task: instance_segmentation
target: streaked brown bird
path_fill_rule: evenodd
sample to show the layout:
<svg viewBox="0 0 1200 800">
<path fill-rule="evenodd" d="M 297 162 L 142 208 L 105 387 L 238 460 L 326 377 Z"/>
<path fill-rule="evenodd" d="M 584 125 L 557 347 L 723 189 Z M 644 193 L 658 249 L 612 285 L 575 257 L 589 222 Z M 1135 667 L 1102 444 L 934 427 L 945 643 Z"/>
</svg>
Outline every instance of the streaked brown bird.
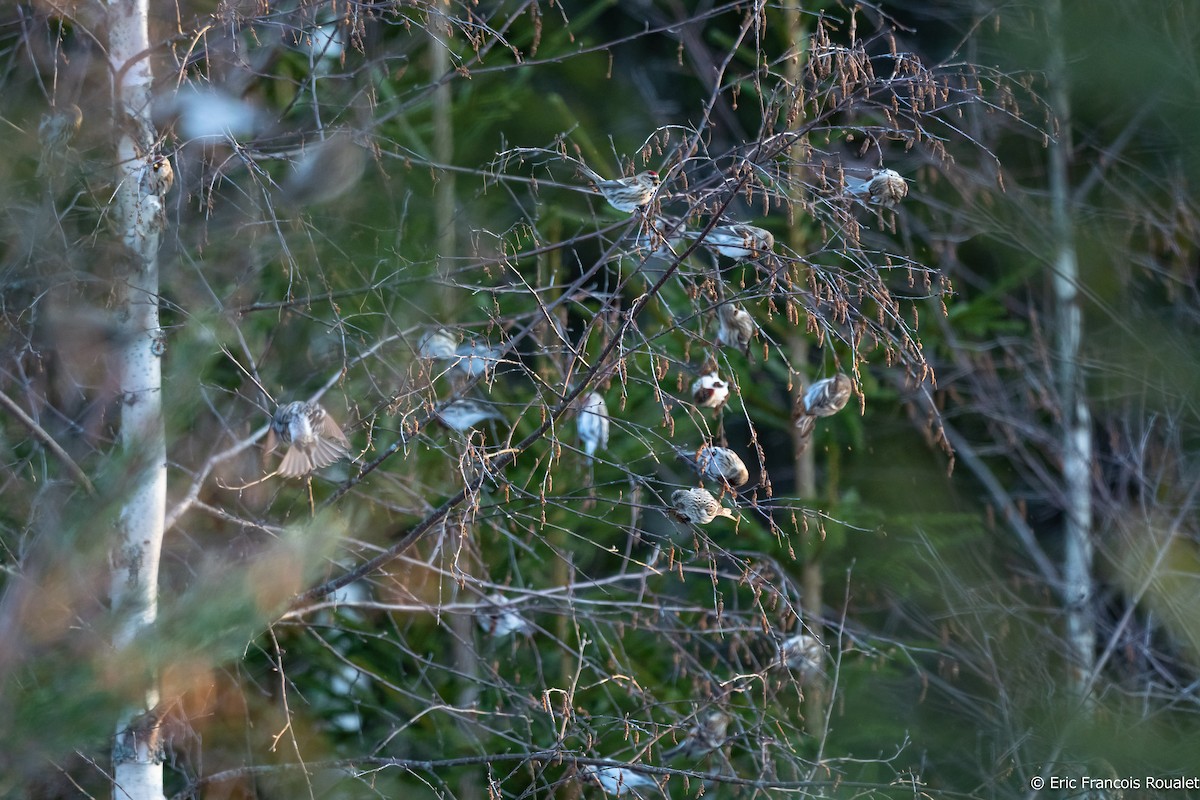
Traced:
<svg viewBox="0 0 1200 800">
<path fill-rule="evenodd" d="M 163 155 L 152 155 L 147 159 L 140 178 L 140 187 L 143 194 L 161 197 L 167 194 L 173 184 L 174 175 L 170 159 Z"/>
<path fill-rule="evenodd" d="M 774 236 L 767 230 L 746 224 L 721 225 L 713 227 L 704 237 L 701 244 L 716 253 L 735 259 L 757 258 L 772 251 L 774 246 Z M 695 237 L 699 232 L 688 234 Z"/>
<path fill-rule="evenodd" d="M 738 304 L 730 302 L 723 304 L 717 308 L 718 327 L 717 340 L 720 345 L 734 348 L 743 352 L 747 352 L 751 340 L 757 331 L 757 327 L 752 316 Z"/>
<path fill-rule="evenodd" d="M 806 392 L 803 398 L 803 413 L 810 416 L 821 417 L 831 416 L 845 407 L 851 396 L 853 388 L 853 380 L 843 372 L 836 375 L 814 382 Z"/>
<path fill-rule="evenodd" d="M 630 177 L 611 180 L 602 179 L 598 174 L 583 166 L 584 171 L 592 182 L 595 189 L 602 194 L 612 207 L 624 213 L 631 213 L 651 202 L 659 185 L 659 174 L 653 170 L 647 170 Z"/>
<path fill-rule="evenodd" d="M 704 445 L 694 452 L 683 448 L 677 448 L 678 457 L 686 463 L 703 478 L 724 483 L 734 489 L 749 482 L 749 473 L 742 459 L 732 449 L 711 445 Z"/>
<path fill-rule="evenodd" d="M 349 443 L 343 431 L 321 405 L 315 402 L 295 401 L 279 407 L 273 416 L 266 444 L 268 452 L 274 451 L 278 441 L 290 446 L 276 472 L 285 477 L 303 477 L 340 459 L 349 456 Z"/>
<path fill-rule="evenodd" d="M 733 512 L 728 508 L 723 506 L 707 489 L 702 488 L 678 489 L 672 493 L 671 499 L 675 516 L 681 521 L 688 522 L 698 525 L 706 525 L 719 517 L 736 518 Z"/>
<path fill-rule="evenodd" d="M 831 416 L 845 407 L 851 396 L 853 389 L 853 380 L 843 372 L 836 375 L 814 382 L 800 400 L 793 414 L 795 424 L 800 430 L 805 442 L 811 437 L 817 418 Z"/>
<path fill-rule="evenodd" d="M 908 184 L 902 176 L 893 170 L 885 169 L 873 170 L 871 178 L 866 180 L 852 179 L 847 182 L 847 193 L 865 200 L 869 203 L 893 209 L 905 198 L 908 192 Z"/>
</svg>

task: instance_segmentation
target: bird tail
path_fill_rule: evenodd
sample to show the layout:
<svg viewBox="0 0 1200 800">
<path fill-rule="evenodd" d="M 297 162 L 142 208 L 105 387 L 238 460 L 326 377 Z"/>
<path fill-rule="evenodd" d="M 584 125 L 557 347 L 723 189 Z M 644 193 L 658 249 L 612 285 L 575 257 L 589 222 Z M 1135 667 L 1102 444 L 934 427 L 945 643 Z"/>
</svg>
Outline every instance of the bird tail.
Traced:
<svg viewBox="0 0 1200 800">
<path fill-rule="evenodd" d="M 314 467 L 308 452 L 304 448 L 293 445 L 287 452 L 278 469 L 279 474 L 285 477 L 302 477 L 311 472 Z"/>
<path fill-rule="evenodd" d="M 810 445 L 816 422 L 817 417 L 806 414 L 802 414 L 797 417 L 795 424 L 796 428 L 800 431 L 801 443 L 800 452 L 803 452 Z"/>
<path fill-rule="evenodd" d="M 579 167 L 580 171 L 584 174 L 587 179 L 593 183 L 593 188 L 604 180 L 601 176 L 580 162 Z"/>
</svg>

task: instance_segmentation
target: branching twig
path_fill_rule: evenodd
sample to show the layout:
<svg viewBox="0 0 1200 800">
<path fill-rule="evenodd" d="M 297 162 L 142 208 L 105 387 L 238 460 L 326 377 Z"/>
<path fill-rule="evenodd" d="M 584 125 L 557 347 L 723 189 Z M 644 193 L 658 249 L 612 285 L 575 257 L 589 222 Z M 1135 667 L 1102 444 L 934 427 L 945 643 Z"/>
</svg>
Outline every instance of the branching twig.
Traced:
<svg viewBox="0 0 1200 800">
<path fill-rule="evenodd" d="M 0 391 L 0 403 L 19 421 L 29 429 L 31 433 L 49 449 L 53 455 L 61 461 L 76 482 L 90 495 L 94 495 L 95 491 L 93 485 L 88 477 L 70 456 L 37 422 L 30 417 L 10 398 Z"/>
</svg>

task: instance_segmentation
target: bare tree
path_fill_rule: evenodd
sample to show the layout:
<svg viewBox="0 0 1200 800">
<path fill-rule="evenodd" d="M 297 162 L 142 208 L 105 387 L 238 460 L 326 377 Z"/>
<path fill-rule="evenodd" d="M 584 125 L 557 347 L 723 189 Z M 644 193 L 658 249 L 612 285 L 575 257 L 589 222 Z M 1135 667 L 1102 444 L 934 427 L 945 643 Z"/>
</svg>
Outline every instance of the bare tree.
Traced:
<svg viewBox="0 0 1200 800">
<path fill-rule="evenodd" d="M 862 421 L 889 380 L 908 387 L 935 383 L 919 312 L 947 303 L 952 285 L 920 245 L 940 223 L 935 193 L 964 179 L 959 162 L 996 166 L 985 140 L 959 126 L 962 109 L 987 109 L 1024 132 L 1009 77 L 973 66 L 931 64 L 896 34 L 902 27 L 871 4 L 813 13 L 739 1 L 697 12 L 669 3 L 578 10 L 519 1 L 488 6 L 313 3 L 255 11 L 182 7 L 160 20 L 114 10 L 106 28 L 75 12 L 19 9 L 12 43 L 36 66 L 7 76 L 15 96 L 79 102 L 86 121 L 55 181 L 12 180 L 46 192 L 48 204 L 8 210 L 54 232 L 5 255 L 23 301 L 8 308 L 5 389 L 16 398 L 22 455 L 6 472 L 6 494 L 28 497 L 42 476 L 74 475 L 80 489 L 10 513 L 11 563 L 3 621 L 17 647 L 2 663 L 6 687 L 67 660 L 55 681 L 122 713 L 110 773 L 91 727 L 59 738 L 77 708 L 48 711 L 27 693 L 11 693 L 13 734 L 85 791 L 159 797 L 165 758 L 169 792 L 275 796 L 431 790 L 454 797 L 527 796 L 565 787 L 644 796 L 709 786 L 754 792 L 859 782 L 874 789 L 912 775 L 921 759 L 895 725 L 864 754 L 835 716 L 854 698 L 842 681 L 918 651 L 858 617 L 870 589 L 826 571 L 839 541 L 878 541 L 878 525 L 839 490 L 836 453 L 868 439 Z M 108 67 L 82 79 L 98 93 L 57 98 L 45 76 L 86 58 L 105 32 Z M 104 540 L 71 559 L 43 544 L 56 528 Z M 93 582 L 111 546 L 116 567 L 108 610 Z M 28 603 L 37 591 L 73 622 L 46 626 Z M 152 531 L 167 531 L 161 579 Z M 92 363 L 112 361 L 117 381 L 96 378 Z M 115 656 L 91 634 L 109 630 L 120 645 Z M 78 472 L 101 488 L 89 497 Z"/>
</svg>

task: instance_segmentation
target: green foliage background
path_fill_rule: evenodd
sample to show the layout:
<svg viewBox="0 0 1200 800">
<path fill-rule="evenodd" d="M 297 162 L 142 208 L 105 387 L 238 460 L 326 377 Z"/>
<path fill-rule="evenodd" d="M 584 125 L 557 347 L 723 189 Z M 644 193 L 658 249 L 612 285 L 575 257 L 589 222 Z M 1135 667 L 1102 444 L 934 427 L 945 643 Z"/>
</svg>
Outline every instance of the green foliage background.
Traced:
<svg viewBox="0 0 1200 800">
<path fill-rule="evenodd" d="M 155 70 L 165 107 L 155 114 L 176 170 L 162 255 L 170 499 L 182 511 L 167 534 L 159 628 L 129 653 L 110 648 L 104 536 L 133 466 L 116 451 L 105 311 L 112 263 L 122 255 L 106 228 L 111 168 L 107 76 L 86 9 L 61 17 L 39 6 L 4 12 L 3 112 L 13 149 L 0 167 L 4 331 L 1 388 L 65 448 L 100 490 L 89 498 L 18 419 L 4 417 L 0 517 L 8 655 L 0 659 L 0 792 L 18 797 L 102 793 L 116 710 L 155 676 L 181 719 L 170 790 L 214 797 L 600 795 L 578 779 L 589 758 L 644 765 L 675 795 L 1026 796 L 1032 775 L 1174 775 L 1194 768 L 1194 505 L 1195 161 L 1192 42 L 1200 24 L 1190 3 L 1070 8 L 1064 31 L 1046 31 L 1037 7 L 949 4 L 805 5 L 797 32 L 778 6 L 500 2 L 481 5 L 315 3 L 287 9 L 154 8 Z M 440 325 L 499 344 L 531 327 L 568 290 L 554 321 L 581 352 L 575 365 L 537 329 L 518 341 L 495 378 L 471 390 L 505 415 L 469 443 L 504 451 L 538 429 L 667 266 L 612 254 L 638 227 L 587 190 L 567 155 L 607 176 L 669 166 L 695 130 L 698 147 L 673 176 L 694 230 L 732 193 L 726 216 L 771 230 L 783 267 L 732 263 L 697 249 L 628 327 L 628 350 L 597 376 L 614 421 L 611 441 L 593 466 L 582 457 L 570 412 L 411 549 L 328 604 L 295 604 L 297 595 L 380 553 L 462 488 L 467 438 L 432 425 L 431 410 L 460 387 L 413 353 L 423 332 Z M 1096 623 L 1110 652 L 1096 679 L 1096 705 L 1083 715 L 1065 692 L 1061 599 L 1031 565 L 965 446 L 1018 507 L 1052 562 L 1062 547 L 1045 190 L 1045 138 L 1068 132 L 1044 107 L 1046 37 L 1061 36 L 1068 47 L 1090 381 L 1098 441 Z M 346 429 L 358 457 L 304 482 L 262 477 L 276 462 L 249 444 L 274 411 L 261 389 L 278 403 L 315 394 Z M 696 484 L 671 449 L 722 437 L 771 482 L 737 498 L 742 520 L 692 532 L 663 516 L 672 488 Z M 820 422 L 814 442 L 817 496 L 795 496 L 790 389 L 838 371 L 854 372 L 858 392 L 843 413 Z M 235 143 L 186 141 L 169 101 L 178 87 L 238 84 L 263 122 Z M 324 203 L 294 204 L 293 164 L 320 139 L 322 130 L 351 129 L 366 169 L 349 190 Z M 913 187 L 896 210 L 839 209 L 825 182 L 838 165 L 895 167 Z M 787 122 L 787 60 L 810 65 L 814 44 L 871 53 L 876 81 L 832 77 L 807 84 L 799 123 Z M 49 102 L 80 104 L 86 118 L 58 176 L 39 176 L 38 120 Z M 827 726 L 812 718 L 813 683 L 779 665 L 778 643 L 807 628 L 826 645 Z M 662 757 L 712 703 L 734 716 L 724 752 L 696 765 Z M 736 295 L 763 328 L 749 355 L 712 349 L 714 302 Z M 786 152 L 737 192 L 719 190 L 753 149 L 801 127 L 811 158 L 797 166 Z M 912 85 L 885 74 L 896 50 L 921 60 L 946 94 L 928 109 L 895 111 Z M 738 391 L 719 415 L 691 406 L 686 389 L 710 355 Z M 518 600 L 532 632 L 493 637 L 477 623 L 478 606 L 499 590 Z M 341 57 L 317 63 L 300 46 L 315 20 L 338 22 L 349 43 Z M 1161 545 L 1180 582 L 1166 587 L 1129 543 L 1131 534 Z M 803 607 L 804 564 L 819 564 L 826 585 L 821 609 Z M 432 29 L 448 20 L 449 73 L 431 73 Z M 441 164 L 437 114 L 448 113 L 452 159 Z M 811 344 L 807 364 L 790 359 L 795 330 Z M 231 56 L 275 51 L 255 72 Z M 439 218 L 436 194 L 452 190 L 453 219 Z"/>
</svg>

